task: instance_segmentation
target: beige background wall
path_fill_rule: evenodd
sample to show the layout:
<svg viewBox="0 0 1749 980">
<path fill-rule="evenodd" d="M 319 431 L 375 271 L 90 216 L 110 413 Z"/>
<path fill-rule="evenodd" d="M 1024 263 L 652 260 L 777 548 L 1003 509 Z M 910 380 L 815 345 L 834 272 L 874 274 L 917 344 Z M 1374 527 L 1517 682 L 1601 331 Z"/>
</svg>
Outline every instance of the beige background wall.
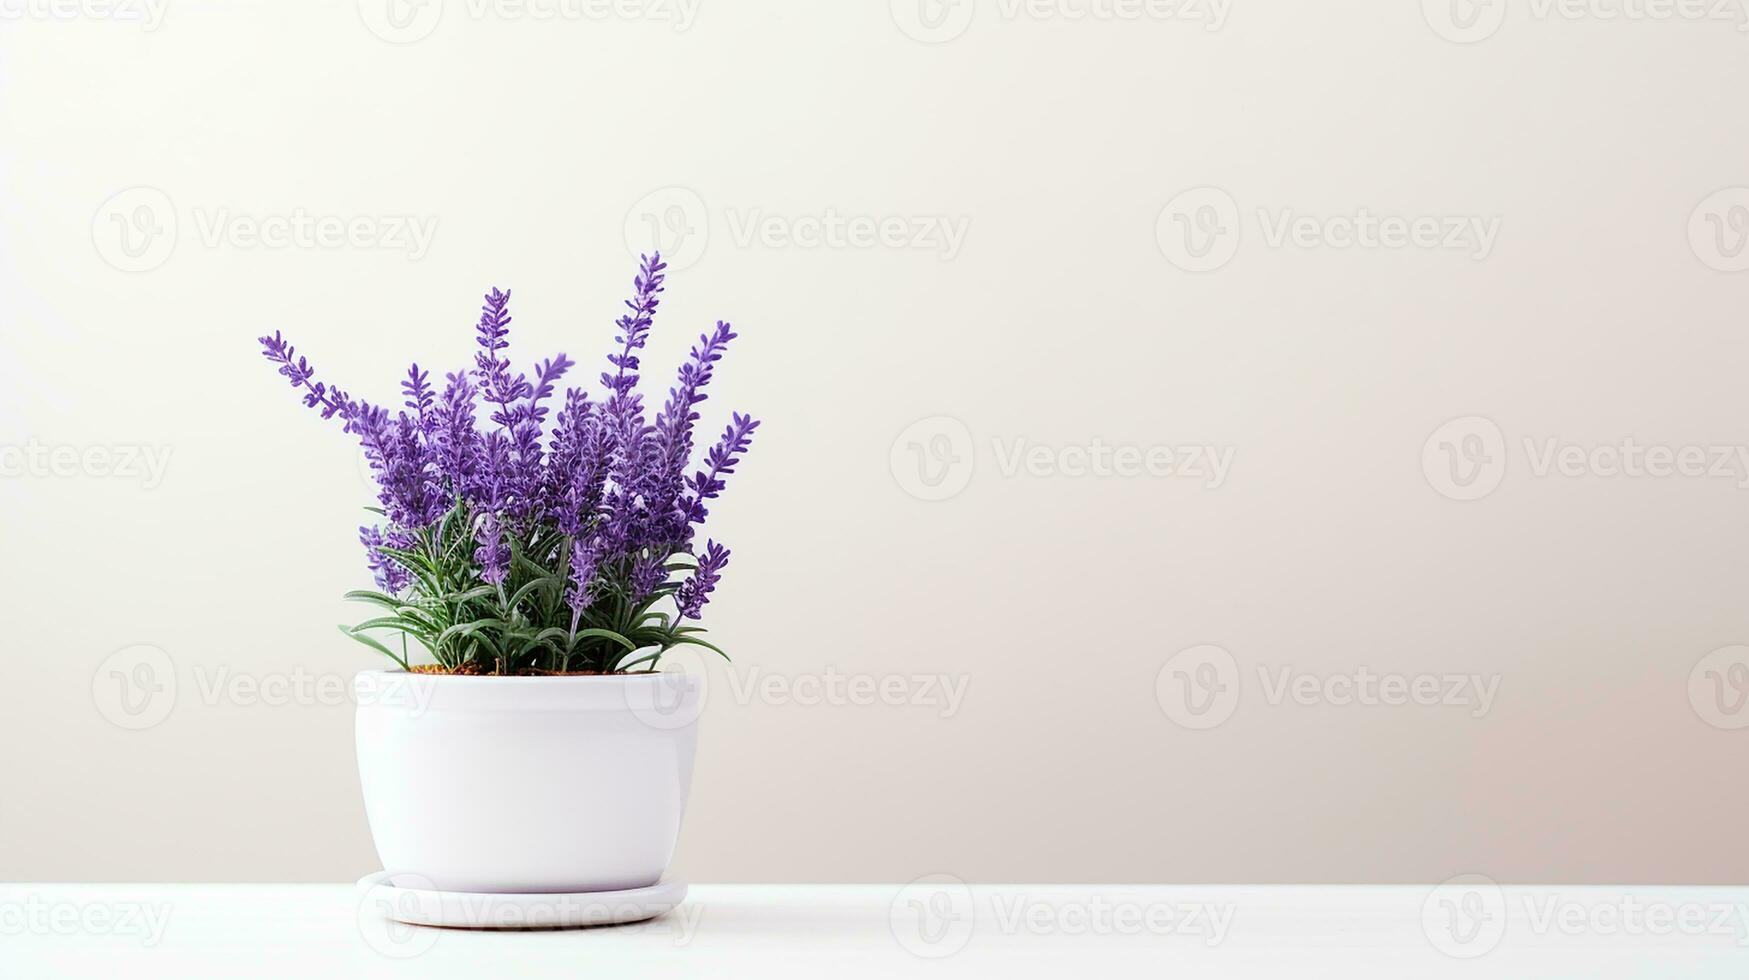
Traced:
<svg viewBox="0 0 1749 980">
<path fill-rule="evenodd" d="M 678 868 L 696 880 L 903 880 L 1432 881 L 1467 872 L 1508 880 L 1743 882 L 1749 708 L 1749 527 L 1749 249 L 1749 34 L 1683 4 L 1637 19 L 1583 6 L 1238 0 L 1188 5 L 985 0 L 589 5 L 435 4 L 261 3 L 171 2 L 121 22 L 103 4 L 6 4 L 0 34 L 0 724 L 0 879 L 342 880 L 374 867 L 354 773 L 345 678 L 376 661 L 334 633 L 365 575 L 353 532 L 369 495 L 348 442 L 301 409 L 254 351 L 257 334 L 283 328 L 330 378 L 385 400 L 408 359 L 447 369 L 465 361 L 481 291 L 515 287 L 516 348 L 526 360 L 561 348 L 596 369 L 639 249 L 658 240 L 677 260 L 648 362 L 663 380 L 697 331 L 720 315 L 743 331 L 708 409 L 747 409 L 768 420 L 713 529 L 736 553 L 710 621 L 738 665 L 711 671 L 704 746 Z M 347 232 L 280 241 L 304 219 Z"/>
</svg>

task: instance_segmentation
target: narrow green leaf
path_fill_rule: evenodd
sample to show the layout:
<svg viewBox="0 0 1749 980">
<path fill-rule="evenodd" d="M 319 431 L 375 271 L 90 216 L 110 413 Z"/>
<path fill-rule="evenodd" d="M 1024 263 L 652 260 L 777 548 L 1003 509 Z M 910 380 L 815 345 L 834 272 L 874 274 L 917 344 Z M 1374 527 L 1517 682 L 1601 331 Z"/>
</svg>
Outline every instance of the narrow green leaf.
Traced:
<svg viewBox="0 0 1749 980">
<path fill-rule="evenodd" d="M 373 638 L 357 633 L 343 625 L 336 627 L 344 634 L 357 641 L 381 653 L 397 663 L 405 670 L 410 670 L 410 666 L 404 658 L 396 654 L 386 646 Z"/>
</svg>

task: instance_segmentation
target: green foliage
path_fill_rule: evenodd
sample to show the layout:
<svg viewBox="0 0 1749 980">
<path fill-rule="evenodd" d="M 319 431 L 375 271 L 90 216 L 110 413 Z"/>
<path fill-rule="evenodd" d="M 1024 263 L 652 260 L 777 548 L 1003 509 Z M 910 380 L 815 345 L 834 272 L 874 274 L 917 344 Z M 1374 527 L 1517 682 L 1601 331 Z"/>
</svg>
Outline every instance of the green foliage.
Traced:
<svg viewBox="0 0 1749 980">
<path fill-rule="evenodd" d="M 409 670 L 408 639 L 424 649 L 445 671 L 507 675 L 579 672 L 608 673 L 655 669 L 662 655 L 677 645 L 699 645 L 727 657 L 721 650 L 697 637 L 700 627 L 679 627 L 675 615 L 653 608 L 671 598 L 678 585 L 672 581 L 658 586 L 653 594 L 634 602 L 617 583 L 630 582 L 629 568 L 595 578 L 599 588 L 588 607 L 575 614 L 565 599 L 573 541 L 548 526 L 535 526 L 526 538 L 508 534 L 512 553 L 508 578 L 497 586 L 481 581 L 473 556 L 473 521 L 460 504 L 435 525 L 417 532 L 411 548 L 380 547 L 379 552 L 407 571 L 412 582 L 400 597 L 370 590 L 351 591 L 345 597 L 378 607 L 382 614 L 341 631 Z M 372 635 L 371 630 L 401 634 L 400 653 Z M 694 559 L 679 553 L 666 559 L 669 570 L 689 568 Z M 638 556 L 621 558 L 629 566 Z"/>
</svg>

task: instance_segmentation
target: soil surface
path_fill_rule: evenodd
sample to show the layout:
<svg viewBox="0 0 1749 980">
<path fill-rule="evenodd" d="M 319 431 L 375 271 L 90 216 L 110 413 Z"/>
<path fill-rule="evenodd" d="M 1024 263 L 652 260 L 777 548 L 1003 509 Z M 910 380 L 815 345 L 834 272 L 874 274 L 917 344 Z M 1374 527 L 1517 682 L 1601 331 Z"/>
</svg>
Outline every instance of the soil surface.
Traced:
<svg viewBox="0 0 1749 980">
<path fill-rule="evenodd" d="M 469 662 L 453 670 L 437 664 L 426 664 L 414 665 L 409 669 L 413 673 L 450 676 L 503 676 L 548 677 L 606 676 L 616 676 L 610 673 L 591 671 L 524 671 L 506 675 L 489 673 L 477 663 Z"/>
</svg>

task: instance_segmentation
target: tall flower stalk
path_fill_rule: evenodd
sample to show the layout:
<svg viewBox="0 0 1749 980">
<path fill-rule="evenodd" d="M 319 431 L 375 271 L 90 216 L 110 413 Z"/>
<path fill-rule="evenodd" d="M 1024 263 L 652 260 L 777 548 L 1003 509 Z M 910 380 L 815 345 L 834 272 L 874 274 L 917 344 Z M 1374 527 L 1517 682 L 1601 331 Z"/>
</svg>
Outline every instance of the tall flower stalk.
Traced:
<svg viewBox="0 0 1749 980">
<path fill-rule="evenodd" d="M 359 441 L 378 487 L 378 522 L 359 529 L 377 589 L 349 592 L 347 597 L 379 606 L 381 615 L 341 631 L 411 669 L 408 640 L 425 649 L 441 670 L 505 674 L 650 670 L 676 645 L 693 644 L 721 653 L 695 624 L 728 562 L 729 550 L 712 540 L 695 553 L 694 534 L 750 444 L 757 420 L 733 412 L 727 429 L 690 475 L 694 427 L 717 364 L 736 335 L 726 321 L 699 337 L 653 423 L 646 421 L 639 363 L 664 289 L 666 264 L 652 254 L 642 258 L 596 398 L 574 386 L 557 399 L 560 382 L 576 364 L 561 353 L 521 373 L 509 360 L 510 291 L 487 292 L 475 330 L 477 347 L 472 368 L 446 375 L 440 391 L 428 372 L 413 364 L 400 384 L 404 404 L 393 413 L 316 379 L 313 367 L 278 333 L 260 338 L 264 355 L 325 419 L 340 418 L 344 431 Z M 401 633 L 400 653 L 375 636 L 378 632 Z"/>
</svg>

